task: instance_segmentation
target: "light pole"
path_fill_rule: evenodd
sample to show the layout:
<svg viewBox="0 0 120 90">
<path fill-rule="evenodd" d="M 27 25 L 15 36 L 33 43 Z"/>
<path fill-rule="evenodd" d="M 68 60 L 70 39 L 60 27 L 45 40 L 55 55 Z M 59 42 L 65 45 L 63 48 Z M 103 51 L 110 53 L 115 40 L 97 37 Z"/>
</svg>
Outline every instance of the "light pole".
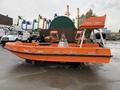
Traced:
<svg viewBox="0 0 120 90">
<path fill-rule="evenodd" d="M 27 29 L 28 25 L 32 24 L 28 21 L 26 21 L 26 31 L 28 28 Z"/>
<path fill-rule="evenodd" d="M 79 18 L 80 20 L 79 12 L 79 8 L 77 8 L 77 27 L 79 30 L 79 23 L 80 25 Z"/>
<path fill-rule="evenodd" d="M 17 26 L 19 26 L 19 20 L 23 19 L 22 18 L 21 16 L 18 16 L 17 22 Z"/>
<path fill-rule="evenodd" d="M 23 19 L 22 23 L 21 24 L 21 28 L 24 29 L 23 26 L 25 23 L 26 25 L 26 20 Z"/>
<path fill-rule="evenodd" d="M 46 29 L 48 29 L 48 20 L 46 20 L 45 30 Z"/>
<path fill-rule="evenodd" d="M 43 18 L 43 24 L 42 29 L 44 29 L 45 25 L 46 18 Z"/>
<path fill-rule="evenodd" d="M 51 21 L 52 20 L 48 20 L 48 29 L 50 27 Z"/>
<path fill-rule="evenodd" d="M 40 26 L 39 27 L 40 23 L 40 19 L 42 19 L 42 16 L 38 15 L 38 28 L 37 26 L 39 32 L 39 28 Z"/>
<path fill-rule="evenodd" d="M 32 29 L 34 32 L 34 26 L 37 21 L 38 20 L 34 19 L 32 25 Z"/>
</svg>

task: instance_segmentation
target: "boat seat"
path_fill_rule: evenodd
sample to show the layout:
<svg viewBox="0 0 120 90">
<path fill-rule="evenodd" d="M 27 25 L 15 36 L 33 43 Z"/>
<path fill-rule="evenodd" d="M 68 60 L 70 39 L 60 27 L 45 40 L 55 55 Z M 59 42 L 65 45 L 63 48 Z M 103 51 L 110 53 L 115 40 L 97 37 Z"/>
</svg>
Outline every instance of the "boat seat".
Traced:
<svg viewBox="0 0 120 90">
<path fill-rule="evenodd" d="M 76 42 L 77 41 L 80 40 L 80 39 L 82 35 L 82 31 L 77 31 L 75 37 Z"/>
<path fill-rule="evenodd" d="M 58 32 L 59 31 L 50 31 L 50 36 L 53 38 L 59 39 Z"/>
<path fill-rule="evenodd" d="M 52 44 L 47 42 L 43 42 L 38 44 L 41 45 L 46 46 L 44 45 L 48 46 Z"/>
<path fill-rule="evenodd" d="M 50 42 L 59 42 L 59 40 L 58 31 L 56 30 L 52 31 L 50 31 L 50 35 L 45 37 L 45 41 Z"/>
<path fill-rule="evenodd" d="M 96 44 L 85 43 L 84 45 L 83 43 L 83 47 L 99 47 L 99 44 L 96 43 Z"/>
</svg>

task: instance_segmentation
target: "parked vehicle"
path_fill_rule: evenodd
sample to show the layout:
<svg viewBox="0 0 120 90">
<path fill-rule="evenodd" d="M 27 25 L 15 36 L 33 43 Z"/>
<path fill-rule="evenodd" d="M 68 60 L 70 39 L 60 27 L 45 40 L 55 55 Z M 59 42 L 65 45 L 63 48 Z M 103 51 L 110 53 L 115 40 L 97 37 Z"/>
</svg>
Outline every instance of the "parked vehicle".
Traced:
<svg viewBox="0 0 120 90">
<path fill-rule="evenodd" d="M 3 28 L 0 28 L 0 40 L 1 38 L 1 37 L 5 35 L 5 32 Z"/>
<path fill-rule="evenodd" d="M 12 31 L 9 31 L 5 34 L 7 35 L 2 36 L 1 39 L 1 44 L 5 45 L 6 42 L 14 42 L 18 40 L 21 41 L 27 41 L 30 36 L 29 32 L 24 30 L 16 30 L 18 31 L 14 30 L 10 30 Z"/>
<path fill-rule="evenodd" d="M 0 45 L 1 43 L 1 37 L 5 35 L 5 30 L 2 28 L 0 28 Z"/>
</svg>

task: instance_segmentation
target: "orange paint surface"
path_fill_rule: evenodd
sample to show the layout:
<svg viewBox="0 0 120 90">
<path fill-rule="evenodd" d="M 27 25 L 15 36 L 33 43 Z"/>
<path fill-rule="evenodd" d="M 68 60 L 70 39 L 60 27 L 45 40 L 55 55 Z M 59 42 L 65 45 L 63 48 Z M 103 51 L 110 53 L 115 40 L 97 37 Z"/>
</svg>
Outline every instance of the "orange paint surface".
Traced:
<svg viewBox="0 0 120 90">
<path fill-rule="evenodd" d="M 85 19 L 81 25 L 80 24 L 80 29 L 92 29 L 99 28 L 103 28 L 105 24 L 106 15 L 104 16 L 96 17 L 92 17 Z"/>
</svg>

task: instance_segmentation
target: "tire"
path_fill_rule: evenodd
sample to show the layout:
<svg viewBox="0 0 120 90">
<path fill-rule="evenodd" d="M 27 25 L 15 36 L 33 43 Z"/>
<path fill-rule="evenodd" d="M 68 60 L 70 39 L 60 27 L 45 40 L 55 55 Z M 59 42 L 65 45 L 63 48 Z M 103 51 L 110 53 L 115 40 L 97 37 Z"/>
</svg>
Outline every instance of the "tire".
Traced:
<svg viewBox="0 0 120 90">
<path fill-rule="evenodd" d="M 17 38 L 16 38 L 15 42 L 18 41 L 20 40 Z"/>
<path fill-rule="evenodd" d="M 28 42 L 28 40 L 23 41 L 26 42 Z"/>
<path fill-rule="evenodd" d="M 28 63 L 32 64 L 32 60 L 30 60 L 26 59 L 25 62 Z"/>
<path fill-rule="evenodd" d="M 18 38 L 16 38 L 16 41 L 18 41 Z"/>
<path fill-rule="evenodd" d="M 4 41 L 1 42 L 2 46 L 5 46 L 6 42 Z"/>
<path fill-rule="evenodd" d="M 37 63 L 37 61 L 26 59 L 25 61 L 26 63 L 36 65 Z"/>
</svg>

